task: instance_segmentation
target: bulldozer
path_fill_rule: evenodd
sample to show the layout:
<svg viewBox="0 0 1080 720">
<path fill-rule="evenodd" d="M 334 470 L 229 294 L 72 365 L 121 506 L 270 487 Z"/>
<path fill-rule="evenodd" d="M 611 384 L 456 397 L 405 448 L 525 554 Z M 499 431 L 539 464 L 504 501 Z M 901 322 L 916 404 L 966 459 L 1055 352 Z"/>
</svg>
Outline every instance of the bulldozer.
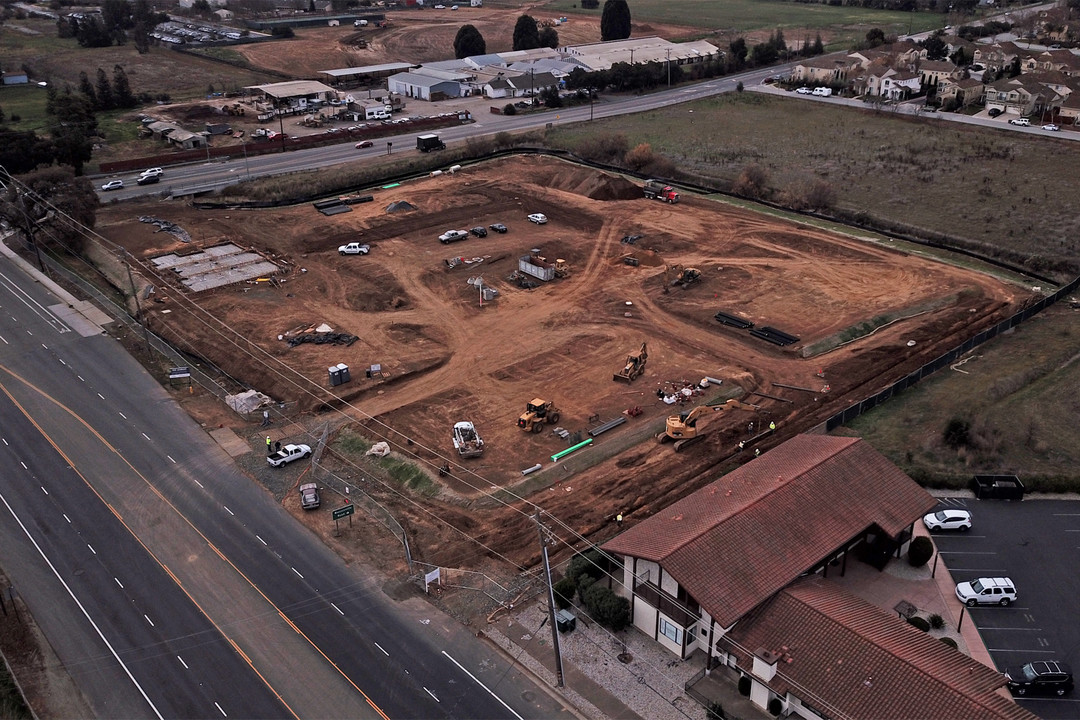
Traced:
<svg viewBox="0 0 1080 720">
<path fill-rule="evenodd" d="M 557 423 L 560 417 L 559 412 L 555 407 L 553 401 L 546 401 L 540 398 L 535 398 L 527 404 L 526 412 L 520 416 L 517 423 L 519 427 L 527 432 L 540 433 L 543 429 L 546 422 L 553 424 Z"/>
<path fill-rule="evenodd" d="M 667 417 L 665 431 L 657 435 L 657 439 L 662 443 L 670 439 L 674 441 L 674 450 L 677 452 L 688 445 L 705 437 L 697 425 L 700 418 L 722 410 L 737 409 L 755 411 L 759 408 L 752 404 L 745 403 L 734 399 L 729 399 L 724 403 L 712 405 L 704 405 L 695 407 L 688 411 Z"/>
<path fill-rule="evenodd" d="M 635 354 L 628 355 L 623 369 L 612 376 L 614 381 L 630 383 L 644 373 L 648 355 L 646 342 L 643 342 L 638 352 Z"/>
</svg>

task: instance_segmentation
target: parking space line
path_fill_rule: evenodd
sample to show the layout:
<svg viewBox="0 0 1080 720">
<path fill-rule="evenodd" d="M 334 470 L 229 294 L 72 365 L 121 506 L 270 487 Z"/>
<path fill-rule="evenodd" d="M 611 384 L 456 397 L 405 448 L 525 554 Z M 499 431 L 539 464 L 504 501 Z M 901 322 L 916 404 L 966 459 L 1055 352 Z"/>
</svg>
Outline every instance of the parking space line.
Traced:
<svg viewBox="0 0 1080 720">
<path fill-rule="evenodd" d="M 939 551 L 938 555 L 998 555 L 994 552 L 974 551 Z"/>
<path fill-rule="evenodd" d="M 1036 654 L 1034 653 L 1047 654 L 1056 654 L 1058 651 L 1048 650 L 1011 649 L 1005 648 L 987 648 L 991 652 L 999 652 L 1003 653 L 1008 652 L 1013 653 Z"/>
</svg>

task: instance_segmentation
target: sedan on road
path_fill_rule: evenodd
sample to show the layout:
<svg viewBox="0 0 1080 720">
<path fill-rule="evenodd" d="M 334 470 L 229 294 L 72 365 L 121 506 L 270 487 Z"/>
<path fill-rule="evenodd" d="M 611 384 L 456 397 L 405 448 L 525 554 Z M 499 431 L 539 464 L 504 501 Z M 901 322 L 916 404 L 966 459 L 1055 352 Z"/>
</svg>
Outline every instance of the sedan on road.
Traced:
<svg viewBox="0 0 1080 720">
<path fill-rule="evenodd" d="M 538 224 L 546 224 L 548 221 L 545 214 L 539 213 L 528 214 L 528 221 Z"/>
<path fill-rule="evenodd" d="M 945 509 L 925 515 L 923 519 L 924 524 L 929 531 L 948 530 L 955 530 L 966 531 L 970 529 L 971 525 L 971 514 L 969 511 L 960 509 Z"/>
<path fill-rule="evenodd" d="M 305 444 L 288 444 L 267 457 L 267 462 L 273 467 L 282 467 L 289 463 L 299 459 L 311 456 L 311 447 Z"/>
<path fill-rule="evenodd" d="M 1054 124 L 1046 124 L 1042 126 L 1042 130 L 1049 131 L 1059 131 L 1060 129 L 1058 125 Z"/>
<path fill-rule="evenodd" d="M 365 140 L 355 144 L 355 149 L 361 149 L 370 148 L 374 146 L 373 141 L 369 140 Z"/>
<path fill-rule="evenodd" d="M 113 180 L 106 183 L 101 186 L 102 191 L 109 191 L 122 189 L 125 186 L 122 180 L 116 179 L 118 180 Z"/>
</svg>

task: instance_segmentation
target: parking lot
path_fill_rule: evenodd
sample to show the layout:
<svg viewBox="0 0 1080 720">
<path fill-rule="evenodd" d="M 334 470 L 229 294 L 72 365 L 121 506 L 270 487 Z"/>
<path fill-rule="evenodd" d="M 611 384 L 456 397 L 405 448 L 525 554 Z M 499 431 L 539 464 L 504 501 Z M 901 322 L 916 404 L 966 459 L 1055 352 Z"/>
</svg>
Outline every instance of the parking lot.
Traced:
<svg viewBox="0 0 1080 720">
<path fill-rule="evenodd" d="M 957 583 L 981 577 L 1009 577 L 1014 581 L 1018 600 L 1009 607 L 985 606 L 964 609 L 963 623 L 974 622 L 998 669 L 1035 660 L 1061 660 L 1077 668 L 1080 661 L 1080 629 L 1076 622 L 1076 606 L 1080 591 L 1080 502 L 1073 500 L 1026 500 L 1022 502 L 963 498 L 943 498 L 939 509 L 958 507 L 972 511 L 972 529 L 967 532 L 940 532 L 933 534 L 941 559 Z M 1063 697 L 1017 698 L 1018 702 L 1028 710 L 1048 720 L 1080 717 L 1080 695 L 1074 694 Z"/>
</svg>

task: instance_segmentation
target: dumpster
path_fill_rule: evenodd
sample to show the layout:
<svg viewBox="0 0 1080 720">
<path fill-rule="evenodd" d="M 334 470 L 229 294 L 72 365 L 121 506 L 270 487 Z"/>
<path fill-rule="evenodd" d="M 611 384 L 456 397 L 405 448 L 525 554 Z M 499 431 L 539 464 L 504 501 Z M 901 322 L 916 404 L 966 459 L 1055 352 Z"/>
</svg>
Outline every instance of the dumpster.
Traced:
<svg viewBox="0 0 1080 720">
<path fill-rule="evenodd" d="M 971 488 L 977 498 L 984 499 L 1023 500 L 1025 488 L 1017 476 L 1009 475 L 975 475 L 971 482 Z"/>
</svg>

